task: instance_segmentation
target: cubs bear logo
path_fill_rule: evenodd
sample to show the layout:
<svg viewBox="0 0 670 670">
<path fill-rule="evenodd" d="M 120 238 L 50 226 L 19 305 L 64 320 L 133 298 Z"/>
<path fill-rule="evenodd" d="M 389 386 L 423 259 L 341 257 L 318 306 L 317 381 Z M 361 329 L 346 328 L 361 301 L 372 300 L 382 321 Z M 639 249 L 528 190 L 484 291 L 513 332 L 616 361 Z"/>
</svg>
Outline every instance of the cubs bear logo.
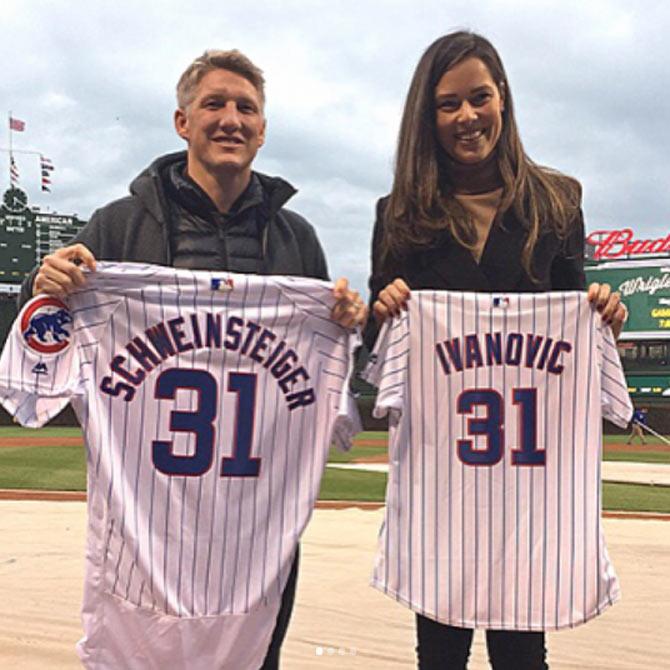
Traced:
<svg viewBox="0 0 670 670">
<path fill-rule="evenodd" d="M 59 354 L 71 344 L 71 333 L 67 326 L 72 323 L 73 319 L 66 305 L 58 299 L 51 297 L 40 297 L 28 304 L 22 315 L 20 324 L 23 341 L 30 349 L 40 354 Z"/>
</svg>

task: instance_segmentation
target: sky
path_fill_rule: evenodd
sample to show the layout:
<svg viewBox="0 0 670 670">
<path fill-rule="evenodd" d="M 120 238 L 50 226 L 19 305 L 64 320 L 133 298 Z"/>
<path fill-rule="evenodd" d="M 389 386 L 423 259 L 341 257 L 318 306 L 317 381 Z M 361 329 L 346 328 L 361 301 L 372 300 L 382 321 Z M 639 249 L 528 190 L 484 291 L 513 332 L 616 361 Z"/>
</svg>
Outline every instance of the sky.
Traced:
<svg viewBox="0 0 670 670">
<path fill-rule="evenodd" d="M 299 190 L 288 205 L 313 223 L 325 250 L 332 277 L 345 276 L 365 294 L 375 202 L 391 188 L 397 131 L 408 85 L 421 53 L 439 36 L 463 27 L 483 34 L 495 44 L 506 66 L 522 140 L 531 159 L 576 177 L 582 182 L 587 231 L 631 227 L 639 237 L 662 237 L 670 232 L 670 73 L 667 61 L 670 7 L 666 2 L 522 0 L 439 1 L 297 0 L 241 2 L 172 0 L 135 2 L 4 0 L 0 26 L 1 112 L 26 121 L 26 132 L 13 134 L 14 149 L 40 151 L 54 163 L 52 193 L 40 193 L 38 157 L 16 153 L 16 162 L 31 205 L 87 219 L 95 209 L 127 193 L 129 182 L 157 156 L 186 147 L 173 129 L 174 88 L 183 69 L 207 48 L 239 48 L 264 70 L 266 82 L 268 137 L 254 164 L 258 171 L 284 177 Z M 0 171 L 0 189 L 8 188 L 8 168 Z M 7 149 L 9 138 L 0 132 L 0 147 Z M 8 165 L 7 153 L 2 153 L 0 165 Z"/>
</svg>

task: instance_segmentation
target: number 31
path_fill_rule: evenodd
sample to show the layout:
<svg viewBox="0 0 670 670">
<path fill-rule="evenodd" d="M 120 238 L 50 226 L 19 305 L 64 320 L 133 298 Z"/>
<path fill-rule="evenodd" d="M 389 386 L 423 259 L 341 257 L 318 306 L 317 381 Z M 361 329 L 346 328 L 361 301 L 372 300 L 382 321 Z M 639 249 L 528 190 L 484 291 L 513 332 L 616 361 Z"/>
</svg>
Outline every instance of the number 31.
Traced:
<svg viewBox="0 0 670 670">
<path fill-rule="evenodd" d="M 215 431 L 214 423 L 218 408 L 218 386 L 214 377 L 205 370 L 177 368 L 170 368 L 161 373 L 156 382 L 155 395 L 157 399 L 174 400 L 179 389 L 198 391 L 198 405 L 195 411 L 172 410 L 170 414 L 170 430 L 174 432 L 186 432 L 195 434 L 195 447 L 193 455 L 178 455 L 174 453 L 172 441 L 155 439 L 152 444 L 152 456 L 155 467 L 166 475 L 200 476 L 211 468 L 214 453 Z M 257 378 L 255 374 L 230 372 L 228 376 L 228 392 L 237 392 L 238 400 L 235 421 L 234 447 L 232 456 L 222 458 L 220 476 L 225 477 L 237 476 L 258 477 L 260 468 L 260 458 L 251 457 L 256 387 Z"/>
<path fill-rule="evenodd" d="M 457 401 L 457 413 L 464 415 L 471 415 L 477 406 L 486 408 L 486 417 L 468 417 L 467 422 L 467 431 L 470 436 L 485 436 L 486 448 L 475 448 L 471 439 L 458 439 L 457 444 L 459 458 L 468 465 L 494 465 L 502 459 L 505 445 L 504 420 L 504 399 L 497 391 L 490 389 L 477 390 L 471 389 L 462 392 Z M 546 461 L 546 451 L 537 447 L 537 388 L 513 388 L 512 403 L 519 407 L 520 445 L 512 449 L 512 464 L 519 466 L 544 466 Z"/>
</svg>

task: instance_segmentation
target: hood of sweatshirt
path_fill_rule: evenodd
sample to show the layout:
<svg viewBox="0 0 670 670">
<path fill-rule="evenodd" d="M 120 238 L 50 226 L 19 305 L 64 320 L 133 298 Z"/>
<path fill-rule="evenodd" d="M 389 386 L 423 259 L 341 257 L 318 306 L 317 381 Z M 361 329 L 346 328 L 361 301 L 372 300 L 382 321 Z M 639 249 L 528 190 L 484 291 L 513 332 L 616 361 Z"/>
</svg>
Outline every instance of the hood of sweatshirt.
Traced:
<svg viewBox="0 0 670 670">
<path fill-rule="evenodd" d="M 181 204 L 202 215 L 217 208 L 206 193 L 192 180 L 186 176 L 185 171 L 187 154 L 184 150 L 162 156 L 156 159 L 130 183 L 130 192 L 141 201 L 144 206 L 156 220 L 166 224 L 170 215 L 168 200 L 176 195 Z M 282 178 L 269 176 L 254 172 L 248 189 L 240 196 L 240 200 L 245 200 L 243 207 L 260 204 L 265 208 L 268 220 L 297 192 L 295 188 Z M 231 214 L 240 211 L 236 202 L 231 209 Z"/>
</svg>

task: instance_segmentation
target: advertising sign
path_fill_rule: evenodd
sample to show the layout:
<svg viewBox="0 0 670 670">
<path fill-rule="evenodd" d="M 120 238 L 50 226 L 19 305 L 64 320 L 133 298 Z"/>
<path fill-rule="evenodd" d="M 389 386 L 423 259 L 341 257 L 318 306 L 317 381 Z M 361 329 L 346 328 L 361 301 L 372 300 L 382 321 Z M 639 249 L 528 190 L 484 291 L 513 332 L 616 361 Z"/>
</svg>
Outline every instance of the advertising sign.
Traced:
<svg viewBox="0 0 670 670">
<path fill-rule="evenodd" d="M 619 292 L 629 311 L 629 318 L 622 331 L 621 339 L 631 340 L 638 339 L 670 339 L 670 257 L 651 260 L 606 263 L 586 269 L 587 283 L 593 282 L 606 283 Z"/>
<path fill-rule="evenodd" d="M 587 238 L 586 242 L 594 247 L 593 260 L 603 260 L 621 258 L 629 256 L 657 254 L 666 254 L 670 252 L 670 234 L 663 238 L 635 240 L 633 229 L 626 228 L 619 230 L 600 230 L 592 232 Z"/>
<path fill-rule="evenodd" d="M 637 398 L 656 398 L 660 396 L 666 397 L 670 397 L 670 374 L 664 376 L 654 375 L 650 376 L 631 373 L 626 375 L 627 384 L 629 393 Z"/>
</svg>

